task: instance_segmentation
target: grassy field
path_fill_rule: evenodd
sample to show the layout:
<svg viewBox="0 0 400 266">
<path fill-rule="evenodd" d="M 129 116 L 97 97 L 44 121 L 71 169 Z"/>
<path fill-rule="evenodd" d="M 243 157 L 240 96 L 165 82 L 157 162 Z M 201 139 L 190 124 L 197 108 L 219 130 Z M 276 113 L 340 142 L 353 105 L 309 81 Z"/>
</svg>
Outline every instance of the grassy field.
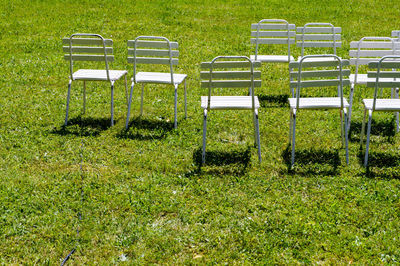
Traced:
<svg viewBox="0 0 400 266">
<path fill-rule="evenodd" d="M 362 88 L 356 90 L 352 130 L 350 134 L 350 164 L 346 166 L 344 150 L 341 146 L 338 112 L 301 112 L 298 117 L 297 138 L 297 162 L 292 172 L 288 170 L 289 155 L 288 148 L 289 110 L 286 100 L 289 94 L 287 65 L 263 65 L 263 87 L 256 92 L 261 100 L 260 121 L 262 163 L 258 164 L 257 151 L 253 146 L 252 118 L 250 114 L 235 112 L 210 112 L 208 131 L 208 164 L 200 168 L 202 127 L 200 96 L 207 92 L 200 88 L 199 64 L 220 55 L 250 55 L 255 49 L 250 43 L 250 24 L 264 18 L 283 18 L 297 25 L 313 22 L 330 22 L 343 28 L 343 47 L 337 53 L 344 58 L 348 57 L 349 42 L 365 36 L 390 36 L 391 31 L 400 27 L 398 23 L 400 4 L 398 0 L 375 1 L 310 0 L 226 1 L 7 1 L 1 0 L 0 17 L 0 264 L 58 264 L 73 248 L 78 247 L 69 262 L 74 264 L 147 263 L 167 264 L 196 263 L 239 264 L 295 264 L 299 263 L 328 264 L 395 264 L 400 262 L 400 195 L 399 136 L 395 134 L 395 122 L 392 114 L 374 114 L 369 172 L 363 168 L 358 147 L 362 116 L 361 98 L 372 96 L 373 91 Z M 93 32 L 114 40 L 116 60 L 112 69 L 127 69 L 132 77 L 132 65 L 128 65 L 126 41 L 141 35 L 161 35 L 180 43 L 180 64 L 175 71 L 188 74 L 188 119 L 184 120 L 183 89 L 179 90 L 178 129 L 173 129 L 173 90 L 168 87 L 148 85 L 145 92 L 143 117 L 139 118 L 140 91 L 136 88 L 134 92 L 130 130 L 124 133 L 126 110 L 123 82 L 116 83 L 115 102 L 115 127 L 109 127 L 110 88 L 107 83 L 89 83 L 86 114 L 81 116 L 82 102 L 81 84 L 76 82 L 71 95 L 70 125 L 63 127 L 69 70 L 68 63 L 63 60 L 61 38 L 76 32 Z M 299 49 L 294 49 L 294 56 L 299 56 Z M 76 218 L 80 211 L 83 220 Z"/>
</svg>

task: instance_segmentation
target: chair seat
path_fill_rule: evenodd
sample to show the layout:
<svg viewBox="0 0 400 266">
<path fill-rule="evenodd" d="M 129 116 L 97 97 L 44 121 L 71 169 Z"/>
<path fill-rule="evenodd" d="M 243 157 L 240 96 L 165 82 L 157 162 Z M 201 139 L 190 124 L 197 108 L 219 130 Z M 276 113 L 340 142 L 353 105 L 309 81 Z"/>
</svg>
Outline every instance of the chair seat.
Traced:
<svg viewBox="0 0 400 266">
<path fill-rule="evenodd" d="M 336 109 L 341 108 L 341 101 L 340 97 L 321 97 L 317 98 L 300 98 L 299 101 L 299 109 Z M 289 102 L 290 108 L 295 109 L 296 107 L 296 98 L 288 98 Z M 345 108 L 349 107 L 349 104 L 346 99 L 343 99 L 343 104 Z"/>
<path fill-rule="evenodd" d="M 136 83 L 154 83 L 167 84 L 171 84 L 171 75 L 170 73 L 150 72 L 138 72 L 136 75 Z M 174 84 L 179 84 L 181 83 L 186 79 L 187 75 L 185 74 L 173 74 Z"/>
<path fill-rule="evenodd" d="M 376 99 L 376 103 L 375 110 L 382 111 L 400 111 L 400 99 Z M 365 107 L 365 109 L 372 110 L 373 106 L 373 99 L 363 99 L 363 103 Z"/>
<path fill-rule="evenodd" d="M 286 55 L 257 55 L 257 61 L 265 62 L 282 63 L 288 63 L 288 56 Z M 251 55 L 250 58 L 251 60 L 255 60 L 255 55 Z M 294 57 L 292 56 L 290 56 L 290 61 L 294 61 Z"/>
<path fill-rule="evenodd" d="M 304 62 L 311 62 L 328 61 L 336 61 L 338 60 L 332 57 L 309 57 L 311 58 L 307 58 Z M 297 59 L 297 63 L 298 61 L 299 63 L 302 58 L 300 55 Z M 340 56 L 339 58 L 341 58 Z"/>
<path fill-rule="evenodd" d="M 79 69 L 79 70 L 73 73 L 73 80 L 82 80 L 101 81 L 107 81 L 107 75 L 106 70 L 88 69 Z M 109 70 L 110 80 L 114 81 L 119 79 L 123 76 L 127 74 L 127 71 L 123 70 Z"/>
<path fill-rule="evenodd" d="M 368 79 L 367 74 L 357 74 L 357 84 L 366 85 L 368 81 L 369 82 L 375 82 L 376 80 L 376 78 L 369 78 Z M 355 74 L 350 74 L 349 78 L 351 83 L 354 84 L 355 82 Z M 378 80 L 383 81 L 393 81 L 393 79 L 391 78 L 381 78 Z"/>
<path fill-rule="evenodd" d="M 210 109 L 252 109 L 252 97 L 250 96 L 211 96 Z M 207 108 L 208 100 L 208 96 L 201 96 L 201 106 L 204 110 L 205 109 Z M 258 97 L 255 97 L 255 109 L 258 109 L 260 107 Z"/>
</svg>

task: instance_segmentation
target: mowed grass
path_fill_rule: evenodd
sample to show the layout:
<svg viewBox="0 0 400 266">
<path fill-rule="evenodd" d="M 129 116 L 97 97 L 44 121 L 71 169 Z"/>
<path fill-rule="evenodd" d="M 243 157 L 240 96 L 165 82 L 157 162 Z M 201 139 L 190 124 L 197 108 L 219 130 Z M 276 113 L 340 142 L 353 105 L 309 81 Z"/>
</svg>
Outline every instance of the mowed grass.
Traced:
<svg viewBox="0 0 400 266">
<path fill-rule="evenodd" d="M 337 51 L 340 56 L 348 58 L 349 42 L 365 36 L 390 36 L 391 31 L 398 28 L 399 1 L 281 1 L 1 1 L 0 22 L 0 264 L 59 264 L 73 248 L 78 247 L 68 263 L 77 264 L 106 264 L 122 262 L 133 264 L 161 263 L 276 264 L 318 263 L 335 264 L 355 263 L 364 264 L 400 263 L 400 198 L 399 136 L 395 134 L 395 120 L 392 114 L 374 114 L 369 171 L 361 167 L 363 151 L 359 151 L 362 111 L 361 98 L 372 96 L 372 89 L 356 88 L 350 145 L 350 164 L 346 165 L 340 137 L 340 119 L 337 111 L 300 112 L 298 118 L 296 151 L 297 162 L 293 170 L 289 171 L 290 153 L 288 149 L 289 109 L 286 100 L 289 95 L 287 65 L 263 65 L 263 87 L 256 92 L 261 101 L 260 120 L 262 163 L 258 163 L 253 137 L 252 116 L 247 112 L 210 112 L 207 142 L 207 165 L 200 168 L 202 127 L 200 96 L 207 92 L 200 88 L 199 64 L 220 55 L 250 55 L 255 49 L 250 43 L 250 24 L 265 18 L 282 18 L 299 26 L 309 22 L 330 22 L 343 28 L 343 47 Z M 178 130 L 173 129 L 173 89 L 165 86 L 146 85 L 143 117 L 139 118 L 140 89 L 135 86 L 129 132 L 125 132 L 126 105 L 123 82 L 116 83 L 115 102 L 115 127 L 109 127 L 110 111 L 110 89 L 108 83 L 88 83 L 86 113 L 82 116 L 82 83 L 73 83 L 70 111 L 70 125 L 63 127 L 69 70 L 68 63 L 63 60 L 61 38 L 76 32 L 92 32 L 113 39 L 116 59 L 112 69 L 127 69 L 132 77 L 132 65 L 127 64 L 127 41 L 141 35 L 160 35 L 180 43 L 180 64 L 175 71 L 188 74 L 188 119 L 184 120 L 183 87 L 179 89 Z M 263 51 L 284 53 L 284 46 Z M 293 48 L 296 58 L 300 49 Z"/>
</svg>

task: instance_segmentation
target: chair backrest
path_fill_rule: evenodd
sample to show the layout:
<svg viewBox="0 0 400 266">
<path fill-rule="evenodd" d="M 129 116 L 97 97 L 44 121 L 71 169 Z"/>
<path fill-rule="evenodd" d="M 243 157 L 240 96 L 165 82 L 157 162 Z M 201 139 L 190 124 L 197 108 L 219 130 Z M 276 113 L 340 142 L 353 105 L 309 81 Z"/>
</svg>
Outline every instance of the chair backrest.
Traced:
<svg viewBox="0 0 400 266">
<path fill-rule="evenodd" d="M 263 19 L 258 22 L 251 25 L 251 43 L 256 45 L 255 54 L 255 60 L 257 60 L 258 50 L 260 44 L 283 44 L 288 45 L 288 63 L 290 60 L 290 45 L 295 43 L 295 24 L 289 24 L 286 20 L 280 19 Z"/>
<path fill-rule="evenodd" d="M 177 42 L 170 42 L 167 38 L 163 37 L 155 36 L 140 36 L 133 40 L 128 40 L 127 44 L 128 46 L 128 63 L 132 63 L 134 66 L 134 73 L 133 78 L 135 83 L 136 81 L 137 64 L 142 64 L 169 65 L 170 67 L 171 81 L 172 85 L 174 83 L 173 76 L 173 65 L 178 65 L 178 58 L 179 54 Z"/>
<path fill-rule="evenodd" d="M 396 41 L 400 41 L 400 30 L 393 30 L 391 34 L 393 34 L 391 36 L 396 39 L 398 40 Z"/>
<path fill-rule="evenodd" d="M 110 39 L 104 39 L 101 35 L 97 34 L 77 33 L 62 39 L 63 45 L 64 59 L 70 61 L 70 72 L 71 80 L 73 77 L 73 61 L 104 61 L 107 74 L 107 79 L 110 80 L 109 75 L 109 67 L 108 63 L 114 61 L 113 50 L 113 41 Z"/>
<path fill-rule="evenodd" d="M 392 55 L 399 54 L 400 51 L 398 50 L 399 46 L 395 41 L 395 40 L 389 37 L 364 37 L 357 41 L 352 41 L 350 44 L 349 57 L 350 55 L 350 65 L 355 65 L 355 83 L 357 80 L 358 70 L 360 65 L 366 65 L 370 62 L 379 60 L 382 57 L 386 55 Z"/>
<path fill-rule="evenodd" d="M 261 87 L 261 71 L 256 71 L 253 69 L 261 67 L 261 62 L 257 61 L 251 61 L 247 56 L 219 56 L 214 58 L 211 62 L 205 62 L 201 63 L 201 68 L 208 70 L 200 72 L 201 82 L 201 88 L 208 88 L 208 100 L 207 109 L 210 110 L 210 102 L 213 88 L 250 88 L 250 94 L 252 98 L 252 108 L 255 109 L 255 102 L 254 87 Z M 216 72 L 215 69 L 219 69 Z"/>
<path fill-rule="evenodd" d="M 301 47 L 301 56 L 304 57 L 304 48 L 333 48 L 333 54 L 337 55 L 336 54 L 336 48 L 341 46 L 341 27 L 336 27 L 329 23 L 321 23 L 308 23 L 301 27 L 297 27 L 296 41 L 298 47 Z"/>
<path fill-rule="evenodd" d="M 335 87 L 339 89 L 339 95 L 341 99 L 341 107 L 343 107 L 343 87 L 350 85 L 349 74 L 350 76 L 350 70 L 343 67 L 349 65 L 349 60 L 345 60 L 335 55 L 309 55 L 303 57 L 298 61 L 290 63 L 290 78 L 293 80 L 289 82 L 292 89 L 296 88 L 296 108 L 299 104 L 300 92 L 302 88 L 321 87 Z"/>
<path fill-rule="evenodd" d="M 373 108 L 374 111 L 375 109 L 377 94 L 379 88 L 396 88 L 400 87 L 400 55 L 388 55 L 383 57 L 378 61 L 373 61 L 368 64 L 369 69 L 371 69 L 374 71 L 368 71 L 368 78 L 372 78 L 376 80 L 372 81 L 367 81 L 367 87 L 375 87 L 374 95 Z"/>
</svg>

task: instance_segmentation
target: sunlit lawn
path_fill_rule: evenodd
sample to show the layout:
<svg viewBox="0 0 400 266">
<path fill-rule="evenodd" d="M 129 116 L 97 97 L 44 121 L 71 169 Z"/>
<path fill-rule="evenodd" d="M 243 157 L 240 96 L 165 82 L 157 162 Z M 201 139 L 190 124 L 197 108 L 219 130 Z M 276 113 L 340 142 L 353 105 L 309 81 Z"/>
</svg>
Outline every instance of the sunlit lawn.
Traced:
<svg viewBox="0 0 400 266">
<path fill-rule="evenodd" d="M 77 249 L 68 262 L 75 264 L 108 264 L 124 261 L 130 264 L 159 264 L 204 263 L 233 264 L 356 263 L 363 264 L 400 263 L 400 198 L 399 136 L 395 134 L 395 120 L 392 114 L 374 114 L 369 172 L 362 167 L 363 151 L 359 151 L 362 114 L 361 98 L 372 96 L 372 90 L 361 87 L 356 88 L 350 145 L 350 164 L 346 165 L 340 137 L 340 118 L 337 111 L 305 111 L 298 114 L 296 153 L 297 164 L 289 171 L 290 153 L 288 149 L 289 111 L 287 100 L 289 93 L 287 64 L 262 66 L 263 86 L 256 93 L 261 100 L 260 121 L 262 164 L 258 163 L 253 137 L 252 116 L 246 112 L 210 112 L 207 139 L 207 165 L 201 167 L 202 112 L 199 98 L 207 92 L 200 88 L 200 62 L 212 60 L 217 55 L 250 55 L 255 49 L 250 43 L 250 24 L 264 18 L 282 18 L 299 26 L 309 22 L 329 22 L 342 27 L 343 47 L 337 51 L 341 57 L 348 58 L 349 42 L 365 36 L 388 36 L 398 25 L 400 5 L 399 1 L 326 1 L 87 1 L 1 1 L 0 22 L 0 264 L 59 264 L 72 249 Z M 131 78 L 134 69 L 127 62 L 127 41 L 141 35 L 162 35 L 180 43 L 180 63 L 175 72 L 188 74 L 188 119 L 184 120 L 183 88 L 179 90 L 178 129 L 173 130 L 173 91 L 172 87 L 148 85 L 145 91 L 143 116 L 139 118 L 140 88 L 135 86 L 129 131 L 125 133 L 126 105 L 123 81 L 116 84 L 115 101 L 115 126 L 110 128 L 110 89 L 107 83 L 88 83 L 86 114 L 82 115 L 82 83 L 74 83 L 71 99 L 69 126 L 63 128 L 69 70 L 69 65 L 63 59 L 61 38 L 76 32 L 98 33 L 114 40 L 115 58 L 112 69 L 127 69 Z M 284 47 L 264 52 L 286 52 Z M 299 49 L 293 48 L 294 57 L 299 56 Z"/>
</svg>

